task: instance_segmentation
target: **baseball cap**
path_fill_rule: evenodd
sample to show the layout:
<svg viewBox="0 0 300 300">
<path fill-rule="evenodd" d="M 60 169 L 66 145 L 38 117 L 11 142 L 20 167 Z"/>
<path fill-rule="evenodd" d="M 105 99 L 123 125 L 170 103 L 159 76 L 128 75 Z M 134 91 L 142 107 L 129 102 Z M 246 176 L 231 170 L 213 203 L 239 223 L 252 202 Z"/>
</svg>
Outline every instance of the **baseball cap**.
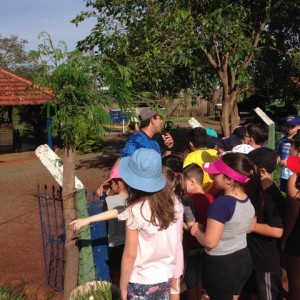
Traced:
<svg viewBox="0 0 300 300">
<path fill-rule="evenodd" d="M 297 115 L 288 115 L 285 120 L 285 125 L 290 125 L 295 126 L 300 125 L 300 117 Z"/>
<path fill-rule="evenodd" d="M 289 169 L 293 172 L 298 173 L 300 173 L 300 157 L 294 156 L 289 156 L 287 159 L 286 164 Z"/>
<path fill-rule="evenodd" d="M 121 176 L 119 171 L 118 166 L 114 166 L 111 171 L 110 174 L 109 178 L 104 182 L 104 184 L 108 184 L 112 179 L 121 179 Z"/>
<path fill-rule="evenodd" d="M 141 109 L 139 115 L 140 120 L 143 121 L 147 120 L 151 118 L 156 115 L 158 114 L 150 108 L 149 107 L 145 107 Z"/>
<path fill-rule="evenodd" d="M 241 144 L 241 139 L 237 136 L 233 134 L 228 137 L 224 138 L 219 138 L 211 137 L 213 140 L 215 144 L 218 148 L 221 148 L 225 150 L 226 151 L 231 151 L 233 147 L 238 145 Z"/>
<path fill-rule="evenodd" d="M 266 170 L 270 174 L 276 169 L 277 165 L 277 155 L 275 151 L 267 147 L 260 147 L 255 149 L 248 153 L 248 156 L 251 160 L 258 168 L 262 168 Z"/>
</svg>

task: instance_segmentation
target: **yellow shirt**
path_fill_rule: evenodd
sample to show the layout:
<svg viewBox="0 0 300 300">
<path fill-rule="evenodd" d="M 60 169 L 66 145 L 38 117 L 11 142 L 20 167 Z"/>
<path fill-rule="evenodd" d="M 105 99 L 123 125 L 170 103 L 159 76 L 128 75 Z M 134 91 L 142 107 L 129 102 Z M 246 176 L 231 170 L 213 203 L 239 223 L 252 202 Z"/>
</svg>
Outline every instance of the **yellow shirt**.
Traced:
<svg viewBox="0 0 300 300">
<path fill-rule="evenodd" d="M 192 152 L 188 154 L 184 161 L 183 166 L 184 167 L 185 167 L 193 163 L 197 164 L 202 168 L 203 163 L 216 161 L 218 158 L 217 151 L 214 149 L 200 149 Z M 202 186 L 204 190 L 204 191 L 208 189 L 210 185 L 213 180 L 212 179 L 208 173 L 204 172 L 203 182 Z"/>
</svg>

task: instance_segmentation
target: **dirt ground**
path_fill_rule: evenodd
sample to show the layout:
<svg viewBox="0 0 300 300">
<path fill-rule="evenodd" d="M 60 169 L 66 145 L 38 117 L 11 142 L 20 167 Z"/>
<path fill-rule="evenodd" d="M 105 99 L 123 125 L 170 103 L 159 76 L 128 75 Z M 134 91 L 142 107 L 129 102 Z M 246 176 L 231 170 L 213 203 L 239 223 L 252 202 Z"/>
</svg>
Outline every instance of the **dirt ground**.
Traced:
<svg viewBox="0 0 300 300">
<path fill-rule="evenodd" d="M 45 287 L 45 273 L 43 260 L 41 231 L 37 200 L 34 196 L 37 190 L 37 184 L 50 186 L 53 184 L 59 187 L 48 171 L 35 155 L 33 151 L 0 155 L 0 184 L 1 188 L 0 207 L 0 239 L 1 243 L 0 252 L 0 285 L 5 284 L 17 289 L 20 289 L 30 283 L 36 283 Z M 110 168 L 114 162 L 124 143 L 126 136 L 114 134 L 108 137 L 108 142 L 101 152 L 81 155 L 78 155 L 76 165 L 76 175 L 83 183 L 87 190 L 89 195 L 89 199 L 92 199 L 92 192 L 96 190 L 101 182 L 105 179 Z"/>
<path fill-rule="evenodd" d="M 45 280 L 45 273 L 43 259 L 41 231 L 37 200 L 34 196 L 36 190 L 37 184 L 50 186 L 53 184 L 58 186 L 50 174 L 35 155 L 33 151 L 4 154 L 0 154 L 0 184 L 1 188 L 0 207 L 0 239 L 1 243 L 0 252 L 0 284 L 8 285 L 16 290 L 20 290 L 29 284 L 35 284 L 39 287 L 46 287 Z M 81 155 L 77 155 L 76 168 L 76 175 L 83 183 L 87 190 L 90 200 L 93 191 L 97 189 L 99 185 L 105 178 L 123 146 L 128 135 L 118 134 L 113 134 L 107 137 L 107 142 L 101 152 Z M 56 293 L 51 296 L 44 295 L 30 297 L 32 300 L 39 299 L 62 299 L 62 293 Z M 218 131 L 218 125 L 214 122 L 203 123 L 203 126 L 212 127 Z M 182 126 L 189 127 L 187 123 Z M 178 138 L 182 139 L 182 135 Z"/>
</svg>

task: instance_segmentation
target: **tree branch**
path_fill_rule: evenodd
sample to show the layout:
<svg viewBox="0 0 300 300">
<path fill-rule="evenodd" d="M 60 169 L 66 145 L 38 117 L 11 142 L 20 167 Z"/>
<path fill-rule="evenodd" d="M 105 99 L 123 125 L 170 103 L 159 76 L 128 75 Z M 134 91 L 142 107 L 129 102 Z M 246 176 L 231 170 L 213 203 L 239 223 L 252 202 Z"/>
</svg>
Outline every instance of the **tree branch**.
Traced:
<svg viewBox="0 0 300 300">
<path fill-rule="evenodd" d="M 208 59 L 208 60 L 212 67 L 216 70 L 218 70 L 218 68 L 219 68 L 217 63 L 210 53 L 205 48 L 201 47 L 202 50 L 205 54 Z"/>
<path fill-rule="evenodd" d="M 252 44 L 252 49 L 250 54 L 246 60 L 244 64 L 244 68 L 246 69 L 250 64 L 252 61 L 254 57 L 254 53 L 253 49 L 257 48 L 259 42 L 261 37 L 261 35 L 265 27 L 269 21 L 270 20 L 271 12 L 272 9 L 276 9 L 280 7 L 283 4 L 284 0 L 282 0 L 278 2 L 272 7 L 271 2 L 273 1 L 269 0 L 269 2 L 268 6 L 266 10 L 266 15 L 264 19 L 261 23 L 257 32 L 255 36 L 254 35 L 254 40 Z"/>
</svg>

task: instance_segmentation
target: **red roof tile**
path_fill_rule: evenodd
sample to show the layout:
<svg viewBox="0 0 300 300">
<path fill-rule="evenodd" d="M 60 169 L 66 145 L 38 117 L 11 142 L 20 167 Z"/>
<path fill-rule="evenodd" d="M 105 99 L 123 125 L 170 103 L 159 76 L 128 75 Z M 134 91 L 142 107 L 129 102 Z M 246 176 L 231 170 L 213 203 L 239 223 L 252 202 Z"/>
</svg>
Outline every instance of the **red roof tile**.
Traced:
<svg viewBox="0 0 300 300">
<path fill-rule="evenodd" d="M 0 105 L 4 106 L 11 105 L 30 105 L 43 104 L 52 98 L 51 93 L 47 92 L 43 92 L 29 87 L 32 83 L 31 81 L 0 68 Z"/>
</svg>

